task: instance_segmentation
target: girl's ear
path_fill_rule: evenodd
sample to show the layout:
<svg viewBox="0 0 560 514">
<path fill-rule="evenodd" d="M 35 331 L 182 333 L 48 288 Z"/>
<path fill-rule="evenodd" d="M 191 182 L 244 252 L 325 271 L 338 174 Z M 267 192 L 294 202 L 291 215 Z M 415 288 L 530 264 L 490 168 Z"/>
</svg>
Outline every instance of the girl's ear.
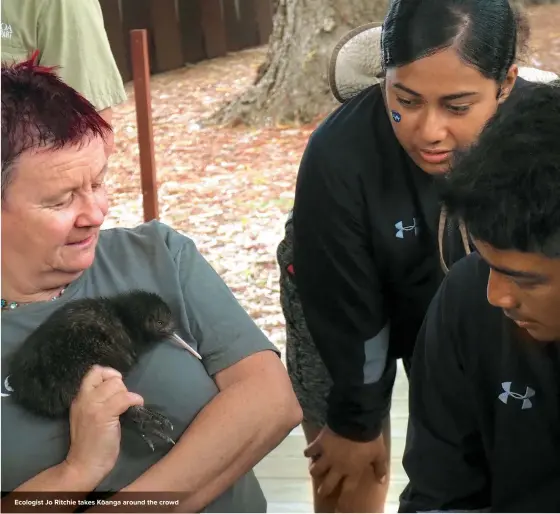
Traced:
<svg viewBox="0 0 560 514">
<path fill-rule="evenodd" d="M 498 101 L 501 105 L 501 103 L 505 102 L 511 93 L 518 75 L 518 66 L 515 64 L 513 64 L 508 71 L 506 77 L 501 86 L 499 92 Z"/>
<path fill-rule="evenodd" d="M 383 99 L 386 107 L 387 107 L 386 90 L 386 83 L 385 78 L 381 78 L 379 82 L 382 94 Z"/>
</svg>

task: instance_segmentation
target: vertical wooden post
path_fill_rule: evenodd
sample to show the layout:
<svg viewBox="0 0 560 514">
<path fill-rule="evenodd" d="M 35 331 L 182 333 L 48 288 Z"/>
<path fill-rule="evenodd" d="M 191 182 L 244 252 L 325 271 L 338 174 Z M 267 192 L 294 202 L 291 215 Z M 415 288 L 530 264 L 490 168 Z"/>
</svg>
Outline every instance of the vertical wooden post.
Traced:
<svg viewBox="0 0 560 514">
<path fill-rule="evenodd" d="M 131 51 L 137 121 L 137 125 L 143 200 L 144 222 L 159 218 L 158 208 L 156 172 L 151 109 L 150 76 L 150 65 L 149 60 L 147 30 L 143 29 L 135 29 L 130 32 Z"/>
</svg>

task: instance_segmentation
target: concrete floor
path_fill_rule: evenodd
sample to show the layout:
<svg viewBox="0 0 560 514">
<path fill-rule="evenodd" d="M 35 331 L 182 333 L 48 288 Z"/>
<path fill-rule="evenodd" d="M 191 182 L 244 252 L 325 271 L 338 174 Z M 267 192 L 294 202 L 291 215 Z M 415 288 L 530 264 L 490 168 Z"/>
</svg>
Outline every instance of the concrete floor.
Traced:
<svg viewBox="0 0 560 514">
<path fill-rule="evenodd" d="M 307 470 L 308 462 L 302 455 L 306 444 L 301 427 L 297 427 L 279 446 L 257 465 L 255 471 L 268 502 L 268 512 L 279 513 L 313 513 L 311 484 Z M 407 479 L 401 464 L 405 440 L 408 411 L 407 395 L 408 385 L 407 380 L 399 361 L 399 367 L 393 397 L 391 417 L 392 425 L 392 443 L 391 482 L 386 507 L 386 512 L 396 512 L 398 507 L 398 496 L 407 483 Z"/>
</svg>

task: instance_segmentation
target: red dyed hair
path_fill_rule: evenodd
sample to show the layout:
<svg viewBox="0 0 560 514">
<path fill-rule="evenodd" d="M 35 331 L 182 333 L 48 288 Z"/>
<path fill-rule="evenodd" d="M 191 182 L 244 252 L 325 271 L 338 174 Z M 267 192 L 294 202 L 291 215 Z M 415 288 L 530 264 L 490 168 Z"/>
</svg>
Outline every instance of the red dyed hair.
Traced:
<svg viewBox="0 0 560 514">
<path fill-rule="evenodd" d="M 9 180 L 13 164 L 22 153 L 33 148 L 47 147 L 53 149 L 82 144 L 89 138 L 97 136 L 105 138 L 112 128 L 98 113 L 95 107 L 79 93 L 60 79 L 55 72 L 56 68 L 41 66 L 37 62 L 39 52 L 35 51 L 28 60 L 19 63 L 9 64 L 2 63 L 1 72 L 1 157 L 2 161 L 1 176 L 1 192 L 3 200 Z"/>
</svg>

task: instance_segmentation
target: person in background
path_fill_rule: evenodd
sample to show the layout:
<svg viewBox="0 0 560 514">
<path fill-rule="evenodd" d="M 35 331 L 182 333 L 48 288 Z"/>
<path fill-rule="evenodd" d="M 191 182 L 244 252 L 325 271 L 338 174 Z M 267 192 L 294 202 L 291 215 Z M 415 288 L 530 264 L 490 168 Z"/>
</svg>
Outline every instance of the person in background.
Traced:
<svg viewBox="0 0 560 514">
<path fill-rule="evenodd" d="M 38 64 L 45 66 L 59 66 L 58 73 L 65 83 L 72 87 L 92 103 L 107 122 L 112 123 L 113 107 L 125 101 L 126 95 L 122 79 L 111 50 L 104 25 L 103 14 L 98 0 L 1 0 L 1 54 L 3 62 L 20 62 L 29 58 L 34 52 L 38 52 Z M 112 146 L 112 136 L 109 136 L 108 145 Z"/>
<path fill-rule="evenodd" d="M 1 271 L 2 439 L 2 493 L 54 491 L 67 492 L 82 500 L 89 492 L 174 492 L 183 512 L 266 512 L 267 503 L 252 468 L 300 423 L 301 411 L 278 351 L 254 323 L 216 272 L 205 260 L 189 237 L 156 220 L 135 227 L 100 230 L 108 210 L 106 136 L 112 129 L 89 102 L 49 70 L 29 60 L 2 67 Z M 125 378 L 114 370 L 94 369 L 87 375 L 66 419 L 48 419 L 29 412 L 11 398 L 9 362 L 14 351 L 60 305 L 81 298 L 110 297 L 136 289 L 159 294 L 172 310 L 178 334 L 200 354 L 201 360 L 174 344 L 159 344 L 148 350 Z M 132 405 L 145 401 L 172 421 L 174 446 L 151 451 L 142 440 L 139 447 L 120 430 L 119 415 Z"/>
<path fill-rule="evenodd" d="M 560 512 L 560 144 L 560 81 L 548 85 L 538 84 L 500 110 L 470 151 L 457 161 L 441 186 L 443 202 L 448 212 L 463 219 L 476 251 L 452 268 L 431 303 L 416 344 L 410 380 L 409 425 L 403 464 L 410 481 L 401 497 L 399 512 Z"/>
<path fill-rule="evenodd" d="M 313 482 L 316 512 L 383 512 L 387 492 L 390 455 L 389 413 L 397 359 L 401 358 L 408 374 L 415 340 L 429 304 L 448 268 L 472 250 L 463 225 L 442 211 L 433 178 L 447 171 L 453 151 L 471 145 L 489 119 L 513 96 L 521 93 L 528 83 L 518 76 L 517 49 L 524 47 L 527 25 L 505 0 L 395 0 L 390 3 L 377 48 L 360 29 L 352 32 L 347 43 L 362 42 L 363 49 L 347 53 L 366 63 L 380 61 L 381 80 L 348 99 L 322 122 L 311 136 L 301 162 L 297 180 L 292 218 L 287 221 L 285 238 L 278 247 L 281 299 L 287 330 L 287 361 L 290 377 L 304 413 L 303 428 L 309 445 L 306 450 Z"/>
</svg>

